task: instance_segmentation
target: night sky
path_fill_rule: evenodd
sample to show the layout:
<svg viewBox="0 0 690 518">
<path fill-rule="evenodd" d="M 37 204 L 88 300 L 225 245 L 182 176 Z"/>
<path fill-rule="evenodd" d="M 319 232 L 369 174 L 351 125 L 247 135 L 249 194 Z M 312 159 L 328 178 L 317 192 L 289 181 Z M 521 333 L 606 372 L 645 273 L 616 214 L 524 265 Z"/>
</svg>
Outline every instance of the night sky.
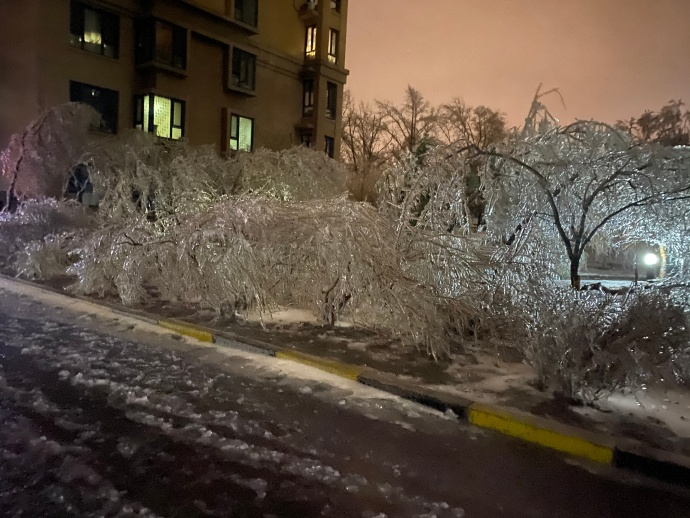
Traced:
<svg viewBox="0 0 690 518">
<path fill-rule="evenodd" d="M 690 0 L 372 0 L 352 0 L 349 5 L 346 67 L 350 70 L 348 86 L 355 99 L 369 101 L 374 99 L 400 101 L 405 87 L 410 83 L 436 105 L 458 96 L 471 105 L 483 104 L 506 113 L 509 123 L 518 124 L 524 119 L 537 86 L 542 83 L 545 89 L 559 87 L 565 101 L 565 109 L 557 97 L 551 97 L 548 105 L 563 123 L 578 119 L 595 119 L 611 122 L 641 114 L 646 109 L 656 110 L 672 99 L 682 99 L 690 106 Z"/>
</svg>

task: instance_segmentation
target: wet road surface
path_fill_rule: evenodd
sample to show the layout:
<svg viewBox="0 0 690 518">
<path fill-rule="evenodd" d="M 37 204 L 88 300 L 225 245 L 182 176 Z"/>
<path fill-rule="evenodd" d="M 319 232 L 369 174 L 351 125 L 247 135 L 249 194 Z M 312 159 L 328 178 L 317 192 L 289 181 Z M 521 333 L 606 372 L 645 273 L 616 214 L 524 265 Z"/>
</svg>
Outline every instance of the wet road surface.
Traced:
<svg viewBox="0 0 690 518">
<path fill-rule="evenodd" d="M 374 390 L 277 360 L 195 345 L 167 333 L 153 333 L 147 326 L 113 314 L 97 314 L 81 303 L 60 307 L 6 290 L 0 285 L 0 488 L 0 516 L 45 517 L 101 516 L 106 517 L 376 517 L 677 517 L 690 517 L 690 495 L 684 490 L 600 466 L 569 460 L 564 456 L 488 432 L 481 431 Z"/>
</svg>

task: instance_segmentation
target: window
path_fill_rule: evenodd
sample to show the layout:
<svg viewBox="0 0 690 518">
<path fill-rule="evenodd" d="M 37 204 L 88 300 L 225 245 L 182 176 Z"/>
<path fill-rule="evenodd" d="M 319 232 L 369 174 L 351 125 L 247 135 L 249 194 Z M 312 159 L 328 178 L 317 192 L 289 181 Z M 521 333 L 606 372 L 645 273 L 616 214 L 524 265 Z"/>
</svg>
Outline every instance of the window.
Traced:
<svg viewBox="0 0 690 518">
<path fill-rule="evenodd" d="M 312 137 L 311 133 L 302 133 L 300 136 L 300 141 L 301 145 L 305 147 L 310 148 L 312 147 Z"/>
<path fill-rule="evenodd" d="M 314 102 L 314 91 L 315 83 L 314 79 L 305 79 L 303 85 L 303 115 L 307 116 L 313 114 Z"/>
<path fill-rule="evenodd" d="M 327 136 L 325 138 L 325 147 L 324 151 L 330 158 L 334 158 L 335 150 L 335 140 L 333 137 Z"/>
<path fill-rule="evenodd" d="M 160 20 L 148 19 L 138 22 L 136 30 L 136 60 L 137 64 L 147 63 L 152 61 L 184 70 L 186 66 L 187 40 L 187 30 Z"/>
<path fill-rule="evenodd" d="M 329 35 L 328 58 L 329 62 L 333 63 L 337 63 L 338 49 L 339 32 L 334 29 L 329 29 Z"/>
<path fill-rule="evenodd" d="M 254 123 L 253 119 L 236 115 L 231 115 L 230 121 L 229 142 L 229 148 L 234 151 L 240 150 L 249 152 L 253 150 L 253 143 Z"/>
<path fill-rule="evenodd" d="M 317 26 L 311 26 L 306 29 L 305 55 L 306 59 L 312 59 L 316 58 Z"/>
<path fill-rule="evenodd" d="M 71 45 L 82 49 L 109 57 L 118 58 L 119 52 L 119 17 L 114 14 L 92 8 L 81 3 L 72 1 L 70 12 L 70 41 Z"/>
<path fill-rule="evenodd" d="M 135 127 L 154 134 L 157 136 L 176 140 L 184 137 L 184 102 L 179 100 L 148 94 L 150 95 L 140 96 L 135 98 Z"/>
<path fill-rule="evenodd" d="M 256 87 L 256 56 L 239 48 L 233 47 L 232 52 L 232 85 L 244 89 L 254 91 Z"/>
<path fill-rule="evenodd" d="M 341 0 L 330 0 L 330 9 L 336 12 L 340 12 L 341 10 Z"/>
<path fill-rule="evenodd" d="M 258 23 L 258 0 L 235 0 L 234 15 L 235 19 L 252 27 L 257 27 Z"/>
<path fill-rule="evenodd" d="M 338 87 L 336 83 L 327 82 L 327 88 L 326 111 L 326 117 L 330 119 L 335 119 L 337 110 L 337 97 Z"/>
<path fill-rule="evenodd" d="M 109 133 L 117 133 L 118 109 L 118 92 L 111 90 L 91 85 L 73 81 L 70 81 L 70 101 L 84 103 L 91 106 L 100 113 L 101 119 L 100 130 Z"/>
</svg>

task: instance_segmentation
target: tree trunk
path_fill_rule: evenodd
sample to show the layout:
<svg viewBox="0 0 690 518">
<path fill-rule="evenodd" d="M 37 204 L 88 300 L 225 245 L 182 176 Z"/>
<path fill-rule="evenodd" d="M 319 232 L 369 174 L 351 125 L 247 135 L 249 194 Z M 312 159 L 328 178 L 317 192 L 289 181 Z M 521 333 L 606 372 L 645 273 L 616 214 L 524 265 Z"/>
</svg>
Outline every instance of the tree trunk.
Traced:
<svg viewBox="0 0 690 518">
<path fill-rule="evenodd" d="M 579 266 L 581 258 L 579 255 L 570 259 L 570 273 L 571 287 L 578 290 L 581 288 L 581 279 L 579 273 Z"/>
</svg>

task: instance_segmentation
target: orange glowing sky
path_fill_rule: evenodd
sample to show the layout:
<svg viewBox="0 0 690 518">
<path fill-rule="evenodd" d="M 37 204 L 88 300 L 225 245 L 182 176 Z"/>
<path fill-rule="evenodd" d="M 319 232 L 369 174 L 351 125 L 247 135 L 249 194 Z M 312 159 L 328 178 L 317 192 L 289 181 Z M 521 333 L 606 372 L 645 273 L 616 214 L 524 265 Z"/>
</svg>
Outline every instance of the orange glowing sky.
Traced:
<svg viewBox="0 0 690 518">
<path fill-rule="evenodd" d="M 545 89 L 558 87 L 566 101 L 565 109 L 557 97 L 551 97 L 548 106 L 563 123 L 578 119 L 595 119 L 611 122 L 641 114 L 646 109 L 656 110 L 672 99 L 682 99 L 690 106 L 690 0 L 351 0 L 349 4 L 346 66 L 350 71 L 347 85 L 356 100 L 400 100 L 408 83 L 420 91 L 435 105 L 459 96 L 472 106 L 481 104 L 506 112 L 509 123 L 518 125 L 526 114 L 537 86 L 542 83 Z"/>
</svg>

